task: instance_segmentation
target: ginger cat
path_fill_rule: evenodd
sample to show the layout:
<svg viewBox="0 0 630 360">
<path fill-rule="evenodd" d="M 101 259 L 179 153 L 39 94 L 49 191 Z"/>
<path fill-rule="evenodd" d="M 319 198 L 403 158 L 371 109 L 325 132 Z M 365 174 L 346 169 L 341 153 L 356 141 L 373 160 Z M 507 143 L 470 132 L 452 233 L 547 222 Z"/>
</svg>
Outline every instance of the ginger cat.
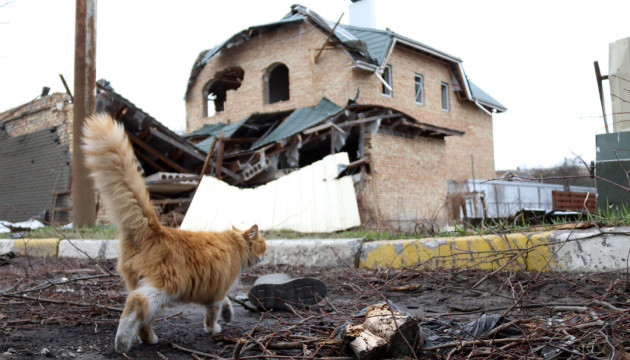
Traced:
<svg viewBox="0 0 630 360">
<path fill-rule="evenodd" d="M 265 239 L 259 235 L 257 224 L 242 232 L 236 229 L 219 232 L 198 232 L 179 230 L 161 226 L 150 200 L 143 177 L 139 172 L 133 149 L 125 133 L 124 127 L 105 114 L 98 114 L 87 120 L 83 133 L 83 148 L 87 167 L 113 222 L 119 228 L 120 248 L 118 266 L 129 292 L 116 334 L 115 349 L 119 352 L 127 352 L 137 339 L 144 343 L 155 344 L 158 340 L 152 329 L 152 323 L 158 312 L 167 304 L 175 301 L 202 304 L 207 308 L 203 328 L 208 332 L 218 332 L 222 329 L 216 320 L 219 312 L 225 321 L 230 321 L 233 313 L 232 305 L 226 297 L 227 292 L 242 270 L 251 266 L 265 253 Z"/>
</svg>

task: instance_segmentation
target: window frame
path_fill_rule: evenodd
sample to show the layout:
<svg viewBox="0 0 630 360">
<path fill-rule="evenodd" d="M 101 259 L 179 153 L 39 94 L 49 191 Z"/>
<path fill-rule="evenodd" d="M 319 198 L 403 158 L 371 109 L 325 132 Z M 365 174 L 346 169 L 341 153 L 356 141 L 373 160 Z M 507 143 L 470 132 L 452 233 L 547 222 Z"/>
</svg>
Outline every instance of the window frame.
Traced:
<svg viewBox="0 0 630 360">
<path fill-rule="evenodd" d="M 263 99 L 263 105 L 275 104 L 279 102 L 290 101 L 291 97 L 290 84 L 290 70 L 288 66 L 284 63 L 280 62 L 276 62 L 268 66 L 263 77 L 263 92 L 264 90 Z M 272 102 L 270 102 L 271 93 L 271 89 L 269 83 L 272 72 L 276 70 L 276 69 L 281 66 L 285 67 L 287 70 L 287 92 L 288 98 L 283 100 L 279 100 Z"/>
<path fill-rule="evenodd" d="M 416 104 L 420 105 L 424 105 L 424 82 L 423 75 L 421 74 L 415 73 L 414 76 L 414 99 Z M 420 101 L 418 101 L 418 92 L 419 88 L 421 92 L 420 96 L 421 95 Z M 419 79 L 420 81 L 417 80 Z"/>
<path fill-rule="evenodd" d="M 391 90 L 387 88 L 383 83 L 382 85 L 382 95 L 388 97 L 393 97 L 393 77 L 392 68 L 391 64 L 387 64 L 384 68 L 382 75 L 383 80 L 391 87 Z M 387 79 L 385 75 L 387 69 Z"/>
<path fill-rule="evenodd" d="M 447 82 L 442 81 L 441 84 L 441 97 L 442 101 L 441 106 L 442 110 L 448 112 L 450 111 L 450 100 L 449 87 L 449 83 Z M 446 107 L 444 106 L 446 103 Z M 443 90 L 446 89 L 446 91 Z"/>
<path fill-rule="evenodd" d="M 203 110 L 203 117 L 211 117 L 215 116 L 218 112 L 216 111 L 216 107 L 214 102 L 216 98 L 216 94 L 209 90 L 216 81 L 212 79 L 205 85 L 202 92 Z M 212 99 L 212 114 L 210 114 L 210 109 L 209 98 L 211 94 L 214 95 L 215 99 Z"/>
</svg>

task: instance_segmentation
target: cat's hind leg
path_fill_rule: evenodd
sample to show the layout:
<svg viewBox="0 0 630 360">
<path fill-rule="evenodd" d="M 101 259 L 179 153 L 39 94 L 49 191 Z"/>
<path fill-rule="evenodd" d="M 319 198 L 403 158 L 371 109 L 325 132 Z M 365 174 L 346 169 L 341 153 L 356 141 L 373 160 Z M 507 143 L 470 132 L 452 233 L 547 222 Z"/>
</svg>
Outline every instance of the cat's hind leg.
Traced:
<svg viewBox="0 0 630 360">
<path fill-rule="evenodd" d="M 218 324 L 217 319 L 218 316 L 221 311 L 221 308 L 225 300 L 221 300 L 216 302 L 205 305 L 206 309 L 206 312 L 204 320 L 204 330 L 208 333 L 216 333 L 221 331 L 221 326 Z"/>
<path fill-rule="evenodd" d="M 157 338 L 151 328 L 152 323 L 160 309 L 168 302 L 170 297 L 165 292 L 147 284 L 143 284 L 138 288 L 132 291 L 127 298 L 125 307 L 120 320 L 116 335 L 115 346 L 116 351 L 121 352 L 127 352 L 138 338 L 144 343 L 157 343 Z"/>
<path fill-rule="evenodd" d="M 234 317 L 234 310 L 233 305 L 229 298 L 226 296 L 224 300 L 223 306 L 221 307 L 220 314 L 221 318 L 227 323 L 231 322 Z"/>
<path fill-rule="evenodd" d="M 155 344 L 158 342 L 158 338 L 153 331 L 152 327 L 153 321 L 150 322 L 150 323 L 142 325 L 139 330 L 138 335 L 138 336 L 140 340 L 143 344 Z"/>
</svg>

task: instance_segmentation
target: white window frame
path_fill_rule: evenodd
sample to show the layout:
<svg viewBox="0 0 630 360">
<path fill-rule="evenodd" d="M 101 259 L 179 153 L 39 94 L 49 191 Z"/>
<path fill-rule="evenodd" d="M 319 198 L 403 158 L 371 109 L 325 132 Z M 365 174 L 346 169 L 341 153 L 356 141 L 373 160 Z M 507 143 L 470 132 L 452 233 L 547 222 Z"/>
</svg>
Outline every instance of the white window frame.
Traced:
<svg viewBox="0 0 630 360">
<path fill-rule="evenodd" d="M 389 64 L 387 64 L 384 69 L 383 74 L 383 79 L 392 89 L 392 90 L 388 89 L 383 83 L 382 87 L 382 92 L 383 96 L 389 97 L 393 97 L 392 73 L 392 66 Z"/>
<path fill-rule="evenodd" d="M 416 104 L 420 105 L 424 105 L 424 88 L 423 75 L 416 73 L 414 75 L 414 80 L 415 100 Z M 418 101 L 418 90 L 420 90 L 420 101 Z"/>
<path fill-rule="evenodd" d="M 441 91 L 442 105 L 441 103 L 442 110 L 448 112 L 450 109 L 450 107 L 449 84 L 446 82 L 441 82 Z M 446 107 L 444 107 L 444 104 L 446 104 Z M 446 89 L 446 91 L 443 90 Z"/>
</svg>

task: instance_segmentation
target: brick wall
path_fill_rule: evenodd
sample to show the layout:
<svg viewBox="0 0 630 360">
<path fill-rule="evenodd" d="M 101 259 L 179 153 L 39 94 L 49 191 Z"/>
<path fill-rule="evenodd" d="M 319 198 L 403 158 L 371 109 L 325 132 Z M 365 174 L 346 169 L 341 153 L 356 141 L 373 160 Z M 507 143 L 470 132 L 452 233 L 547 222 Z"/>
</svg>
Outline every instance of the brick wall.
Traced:
<svg viewBox="0 0 630 360">
<path fill-rule="evenodd" d="M 469 101 L 461 101 L 453 90 L 452 75 L 449 64 L 440 60 L 401 46 L 396 46 L 387 62 L 392 65 L 393 95 L 389 97 L 382 95 L 382 85 L 373 73 L 355 68 L 348 54 L 340 48 L 323 51 L 316 65 L 312 65 L 312 56 L 324 43 L 326 35 L 309 23 L 287 25 L 229 49 L 223 50 L 212 58 L 199 75 L 186 100 L 187 118 L 187 131 L 196 130 L 206 123 L 237 121 L 254 112 L 268 112 L 315 105 L 323 96 L 342 106 L 360 90 L 359 103 L 389 106 L 404 112 L 424 122 L 465 131 L 464 137 L 447 137 L 446 142 L 446 157 L 443 165 L 446 169 L 446 177 L 456 180 L 464 180 L 472 177 L 471 154 L 475 162 L 475 177 L 480 178 L 494 178 L 494 162 L 492 128 L 492 118 Z M 235 65 L 243 67 L 245 74 L 240 89 L 227 92 L 226 110 L 210 118 L 203 118 L 203 87 L 213 78 L 215 73 Z M 277 62 L 282 62 L 289 68 L 290 100 L 272 104 L 264 104 L 264 75 L 269 66 Z M 414 76 L 415 72 L 424 76 L 424 106 L 415 102 Z M 450 111 L 441 110 L 441 81 L 449 83 L 450 97 Z"/>
<path fill-rule="evenodd" d="M 32 133 L 44 129 L 56 127 L 56 132 L 62 145 L 68 146 L 68 150 L 72 151 L 72 105 L 67 94 L 60 93 L 54 93 L 0 113 L 0 122 L 7 134 L 13 137 Z"/>
<path fill-rule="evenodd" d="M 373 137 L 366 136 L 366 153 L 369 157 L 371 173 L 367 176 L 367 180 L 359 190 L 360 206 L 363 224 L 372 228 L 380 227 L 395 230 L 413 230 L 415 225 L 434 224 L 442 224 L 446 215 L 444 207 L 447 191 L 446 170 L 443 165 L 446 154 L 446 146 L 444 140 L 425 137 L 412 139 L 379 130 Z"/>
<path fill-rule="evenodd" d="M 31 216 L 37 216 L 46 210 L 51 210 L 54 204 L 51 192 L 66 190 L 69 186 L 70 176 L 70 157 L 65 146 L 61 144 L 57 133 L 49 128 L 17 136 L 3 138 L 0 143 L 0 219 L 14 222 L 27 220 Z"/>
<path fill-rule="evenodd" d="M 452 73 L 448 64 L 437 59 L 425 56 L 415 51 L 397 45 L 391 55 L 387 64 L 392 64 L 392 81 L 393 93 L 391 97 L 383 96 L 381 84 L 373 75 L 368 76 L 372 83 L 368 86 L 362 86 L 359 102 L 376 104 L 393 107 L 414 117 L 420 121 L 464 131 L 466 133 L 463 137 L 451 136 L 446 138 L 446 155 L 445 164 L 448 178 L 461 181 L 472 178 L 471 155 L 474 155 L 475 167 L 475 177 L 480 178 L 494 178 L 494 159 L 492 118 L 470 102 L 459 100 L 457 94 L 453 90 Z M 424 105 L 420 105 L 415 102 L 415 90 L 414 77 L 416 73 L 422 75 L 424 80 Z M 449 83 L 449 112 L 441 109 L 441 82 Z"/>
</svg>

